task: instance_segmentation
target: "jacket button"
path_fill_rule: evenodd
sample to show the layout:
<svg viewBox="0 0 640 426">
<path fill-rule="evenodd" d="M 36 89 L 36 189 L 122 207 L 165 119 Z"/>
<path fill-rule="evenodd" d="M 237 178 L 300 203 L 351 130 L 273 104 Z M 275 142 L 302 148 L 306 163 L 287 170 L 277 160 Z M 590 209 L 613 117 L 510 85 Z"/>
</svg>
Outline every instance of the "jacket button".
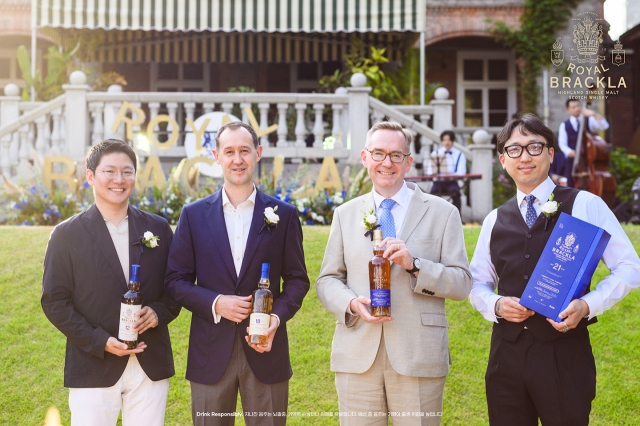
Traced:
<svg viewBox="0 0 640 426">
<path fill-rule="evenodd" d="M 235 293 L 238 297 L 240 295 L 240 291 L 236 291 Z"/>
<path fill-rule="evenodd" d="M 524 275 L 524 279 L 526 280 L 530 278 L 529 277 L 528 275 Z"/>
<path fill-rule="evenodd" d="M 527 238 L 530 238 L 528 239 L 532 238 L 532 235 L 531 234 L 527 234 Z"/>
<path fill-rule="evenodd" d="M 530 258 L 530 256 L 531 255 L 527 254 L 526 253 L 525 258 L 529 259 L 527 258 Z"/>
</svg>

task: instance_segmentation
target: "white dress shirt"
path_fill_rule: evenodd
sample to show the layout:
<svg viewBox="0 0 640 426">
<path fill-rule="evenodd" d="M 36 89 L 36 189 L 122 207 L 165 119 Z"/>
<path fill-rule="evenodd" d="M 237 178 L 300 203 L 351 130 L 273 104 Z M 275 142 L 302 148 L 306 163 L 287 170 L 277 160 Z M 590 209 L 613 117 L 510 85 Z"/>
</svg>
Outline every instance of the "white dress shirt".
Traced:
<svg viewBox="0 0 640 426">
<path fill-rule="evenodd" d="M 226 228 L 236 273 L 239 277 L 239 275 L 243 260 L 252 220 L 255 205 L 256 193 L 255 185 L 254 189 L 247 200 L 235 207 L 231 203 L 224 188 L 222 190 L 222 205 Z M 215 324 L 220 322 L 221 317 L 215 310 L 216 303 L 221 295 L 218 295 L 214 301 L 212 307 Z"/>
<path fill-rule="evenodd" d="M 395 195 L 390 198 L 397 202 L 396 203 L 391 210 L 392 215 L 394 219 L 394 223 L 396 232 L 396 237 L 398 238 L 408 211 L 408 207 L 414 192 L 414 190 L 409 188 L 404 181 L 403 185 Z M 375 189 L 372 190 L 376 212 L 376 216 L 380 219 L 381 210 L 380 205 L 382 201 L 387 199 L 378 193 L 377 193 Z"/>
<path fill-rule="evenodd" d="M 573 151 L 568 144 L 568 137 L 567 132 L 565 126 L 565 122 L 562 122 L 559 127 L 558 136 L 558 146 L 561 151 L 567 156 Z M 601 120 L 597 120 L 595 116 L 590 116 L 588 119 L 589 129 L 593 132 L 600 130 L 606 130 L 609 128 L 609 124 L 604 116 Z M 577 117 L 570 116 L 569 120 L 574 130 L 577 132 L 579 128 L 579 122 Z M 584 117 L 581 114 L 580 117 Z"/>
<path fill-rule="evenodd" d="M 117 253 L 127 284 L 129 281 L 130 266 L 129 263 L 129 250 L 130 246 L 129 241 L 128 214 L 117 225 L 106 219 L 104 219 L 108 230 Z"/>
<path fill-rule="evenodd" d="M 630 241 L 612 212 L 600 198 L 586 191 L 580 191 L 574 201 L 572 216 L 604 229 L 610 234 L 611 238 L 601 259 L 612 273 L 598 283 L 595 289 L 582 297 L 589 307 L 589 319 L 601 314 L 623 298 L 633 289 L 640 286 L 640 260 Z M 498 282 L 498 277 L 491 260 L 490 241 L 492 230 L 497 218 L 497 209 L 495 209 L 485 218 L 470 266 L 470 270 L 473 278 L 473 285 L 469 298 L 471 303 L 487 320 L 496 322 L 495 305 L 500 296 L 495 293 Z M 541 213 L 541 205 L 547 201 L 556 186 L 551 179 L 548 178 L 531 192 L 536 198 L 534 205 L 537 215 Z M 527 204 L 523 197 L 527 195 L 518 190 L 516 196 L 523 218 L 526 214 Z"/>
<path fill-rule="evenodd" d="M 446 154 L 447 150 L 443 147 L 442 147 L 432 152 L 430 156 L 434 157 L 440 155 L 444 155 L 446 159 L 446 165 L 441 165 L 440 173 L 445 174 L 458 174 L 462 175 L 467 173 L 466 162 L 466 157 L 461 151 L 454 147 L 448 150 L 452 154 Z M 427 167 L 426 172 L 428 176 L 437 172 L 432 165 L 432 161 L 427 161 Z"/>
</svg>

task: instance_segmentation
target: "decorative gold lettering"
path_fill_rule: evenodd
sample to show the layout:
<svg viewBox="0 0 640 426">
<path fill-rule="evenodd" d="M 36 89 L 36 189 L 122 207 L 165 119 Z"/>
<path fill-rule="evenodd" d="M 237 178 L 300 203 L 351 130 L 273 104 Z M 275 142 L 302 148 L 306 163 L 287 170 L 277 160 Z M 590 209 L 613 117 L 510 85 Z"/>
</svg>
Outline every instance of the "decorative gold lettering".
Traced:
<svg viewBox="0 0 640 426">
<path fill-rule="evenodd" d="M 147 127 L 147 137 L 150 143 L 157 147 L 161 149 L 167 149 L 171 147 L 176 143 L 179 136 L 179 132 L 178 125 L 174 119 L 168 115 L 162 114 L 153 118 L 149 123 Z M 161 122 L 168 122 L 171 128 L 171 134 L 167 142 L 162 143 L 157 140 L 154 134 L 153 128 Z"/>
<path fill-rule="evenodd" d="M 145 120 L 146 116 L 143 110 L 125 101 L 122 105 L 118 113 L 114 123 L 112 127 L 112 131 L 116 131 L 123 120 L 126 124 L 125 123 L 126 132 L 126 136 L 127 140 L 133 140 L 133 126 L 142 124 Z M 132 110 L 132 118 L 126 117 L 127 110 Z"/>
<path fill-rule="evenodd" d="M 141 189 L 156 187 L 163 192 L 166 188 L 166 178 L 162 168 L 158 156 L 152 156 L 147 158 L 146 165 L 142 171 L 139 165 L 138 170 L 137 178 L 138 187 Z M 150 179 L 152 175 L 154 179 Z"/>
<path fill-rule="evenodd" d="M 44 158 L 43 177 L 44 184 L 48 191 L 51 192 L 53 181 L 57 180 L 61 180 L 67 183 L 69 191 L 74 192 L 76 191 L 78 182 L 76 178 L 76 162 L 70 158 L 62 156 L 50 156 Z M 53 168 L 55 163 L 61 163 L 67 166 L 66 167 L 65 171 L 60 173 L 54 173 Z"/>
</svg>

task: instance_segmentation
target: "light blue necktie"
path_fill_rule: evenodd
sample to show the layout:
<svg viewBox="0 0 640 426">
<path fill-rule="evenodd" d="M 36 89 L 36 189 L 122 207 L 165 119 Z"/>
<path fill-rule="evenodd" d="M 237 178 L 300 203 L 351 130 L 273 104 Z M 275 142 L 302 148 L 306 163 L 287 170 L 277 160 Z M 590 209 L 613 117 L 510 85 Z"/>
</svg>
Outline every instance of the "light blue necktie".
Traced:
<svg viewBox="0 0 640 426">
<path fill-rule="evenodd" d="M 536 199 L 534 195 L 529 195 L 524 198 L 527 202 L 527 203 L 526 219 L 525 220 L 528 227 L 531 228 L 535 222 L 537 218 L 536 212 L 534 207 L 533 204 L 535 200 Z"/>
<path fill-rule="evenodd" d="M 396 203 L 393 199 L 386 199 L 381 202 L 380 206 L 381 210 L 379 219 L 382 231 L 383 231 L 383 238 L 389 237 L 394 238 L 396 237 L 395 224 L 393 216 L 391 210 Z"/>
</svg>

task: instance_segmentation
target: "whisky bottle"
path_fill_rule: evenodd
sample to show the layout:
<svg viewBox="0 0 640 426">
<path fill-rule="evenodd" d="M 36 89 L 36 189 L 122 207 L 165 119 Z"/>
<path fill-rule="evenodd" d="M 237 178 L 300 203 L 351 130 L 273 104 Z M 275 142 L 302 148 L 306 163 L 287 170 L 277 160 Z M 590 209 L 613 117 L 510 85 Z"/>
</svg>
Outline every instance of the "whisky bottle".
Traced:
<svg viewBox="0 0 640 426">
<path fill-rule="evenodd" d="M 273 297 L 272 293 L 269 289 L 270 284 L 269 275 L 270 265 L 267 263 L 262 263 L 261 277 L 258 285 L 258 289 L 253 292 L 252 301 L 252 308 L 250 316 L 249 333 L 249 344 L 258 344 L 266 346 L 269 338 L 265 335 L 270 324 L 270 318 L 272 310 Z"/>
<path fill-rule="evenodd" d="M 133 326 L 137 319 L 136 315 L 142 308 L 142 294 L 140 291 L 140 284 L 139 277 L 140 265 L 132 264 L 128 286 L 128 291 L 122 296 L 121 305 L 119 332 L 118 339 L 127 344 L 128 349 L 134 349 L 138 341 L 138 333 L 133 330 Z"/>
<path fill-rule="evenodd" d="M 370 260 L 368 265 L 369 269 L 370 293 L 372 316 L 377 317 L 391 316 L 390 285 L 390 261 L 382 256 L 385 248 L 381 245 L 382 237 L 382 230 L 376 229 L 374 232 L 374 257 Z"/>
</svg>

